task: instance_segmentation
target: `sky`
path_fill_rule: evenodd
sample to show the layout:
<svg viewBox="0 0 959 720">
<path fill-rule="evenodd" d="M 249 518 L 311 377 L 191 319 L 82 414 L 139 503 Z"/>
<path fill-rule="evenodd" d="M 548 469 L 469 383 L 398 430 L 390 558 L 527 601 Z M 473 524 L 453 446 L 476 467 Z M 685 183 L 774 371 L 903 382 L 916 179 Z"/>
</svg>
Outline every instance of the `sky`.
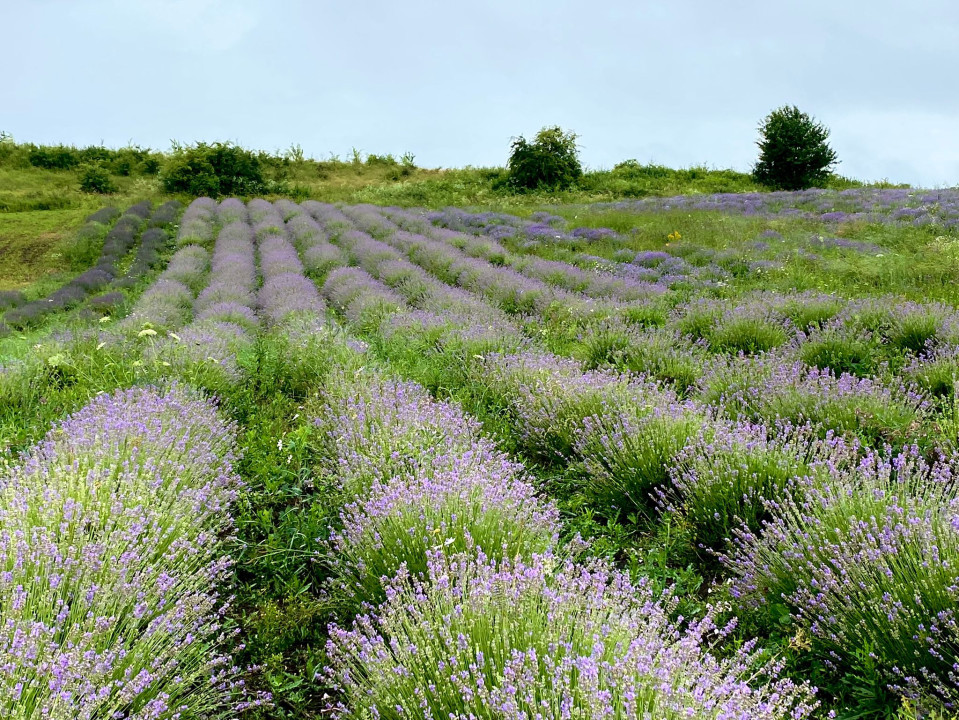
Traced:
<svg viewBox="0 0 959 720">
<path fill-rule="evenodd" d="M 4 30 L 0 53 L 0 128 L 22 142 L 169 148 L 172 141 L 230 140 L 255 149 L 282 150 L 298 143 L 312 157 L 349 156 L 353 147 L 365 153 L 411 153 L 422 168 L 505 165 L 512 136 L 532 136 L 544 125 L 559 125 L 578 134 L 582 162 L 589 168 L 608 168 L 628 158 L 676 167 L 699 165 L 748 171 L 756 159 L 759 122 L 776 106 L 795 105 L 829 127 L 841 174 L 865 180 L 885 179 L 927 187 L 959 185 L 959 2 L 955 0 L 667 0 L 498 0 L 465 3 L 449 0 L 0 0 Z"/>
</svg>

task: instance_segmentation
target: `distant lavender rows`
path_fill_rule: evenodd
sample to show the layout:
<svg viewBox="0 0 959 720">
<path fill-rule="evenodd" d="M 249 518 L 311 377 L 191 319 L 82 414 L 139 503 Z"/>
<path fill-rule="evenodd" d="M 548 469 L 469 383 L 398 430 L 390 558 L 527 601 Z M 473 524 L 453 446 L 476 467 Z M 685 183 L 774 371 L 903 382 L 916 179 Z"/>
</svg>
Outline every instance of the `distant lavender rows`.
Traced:
<svg viewBox="0 0 959 720">
<path fill-rule="evenodd" d="M 168 202 L 154 210 L 148 200 L 129 207 L 122 215 L 114 208 L 106 208 L 91 215 L 77 233 L 75 242 L 95 242 L 98 237 L 103 237 L 103 245 L 94 267 L 81 273 L 46 297 L 28 302 L 22 293 L 14 291 L 0 293 L 0 310 L 7 310 L 0 325 L 0 335 L 4 327 L 25 328 L 36 324 L 48 315 L 76 306 L 96 293 L 109 287 L 119 288 L 134 285 L 142 275 L 160 263 L 159 250 L 168 242 L 166 228 L 176 220 L 181 206 L 177 201 Z M 121 293 L 114 292 L 93 299 L 93 308 L 107 311 L 125 299 Z M 123 276 L 119 275 L 121 263 L 135 245 L 137 249 L 129 268 Z M 118 217 L 116 224 L 107 231 L 106 226 Z"/>
<path fill-rule="evenodd" d="M 580 228 L 566 230 L 566 219 L 544 212 L 534 213 L 530 220 L 495 212 L 469 212 L 456 208 L 447 208 L 441 211 L 424 213 L 423 217 L 438 226 L 459 232 L 486 237 L 497 242 L 509 238 L 524 252 L 533 252 L 540 247 L 558 247 L 570 253 L 577 266 L 676 288 L 712 289 L 729 284 L 739 278 L 759 275 L 781 269 L 785 262 L 798 259 L 808 263 L 821 262 L 823 252 L 836 250 L 876 256 L 884 252 L 875 244 L 827 234 L 813 233 L 802 238 L 785 238 L 775 230 L 765 230 L 744 247 L 717 250 L 692 244 L 680 239 L 669 242 L 664 250 L 638 252 L 628 247 L 628 240 L 607 228 Z M 610 259 L 588 253 L 590 244 L 598 240 L 618 248 Z M 831 217 L 840 223 L 843 218 Z"/>
<path fill-rule="evenodd" d="M 632 293 L 634 289 L 614 284 L 612 292 L 599 273 L 593 274 L 597 281 L 583 279 L 584 271 L 561 263 L 547 263 L 551 284 L 513 269 L 465 254 L 458 246 L 481 247 L 477 254 L 495 258 L 497 251 L 488 241 L 428 227 L 421 218 L 396 210 L 379 210 L 366 206 L 340 210 L 330 207 L 319 214 L 338 243 L 353 251 L 362 266 L 398 290 L 420 295 L 413 300 L 422 311 L 448 312 L 458 303 L 460 312 L 489 316 L 491 308 L 477 309 L 475 299 L 454 298 L 449 282 L 479 295 L 517 319 L 535 334 L 538 325 L 523 318 L 530 315 L 582 323 L 582 342 L 603 361 L 620 361 L 632 368 L 675 383 L 680 390 L 698 383 L 708 395 L 714 372 L 725 373 L 723 362 L 711 360 L 709 352 L 728 353 L 772 353 L 762 366 L 770 370 L 777 362 L 784 368 L 807 365 L 821 369 L 832 368 L 837 378 L 851 368 L 835 364 L 834 348 L 851 347 L 868 361 L 880 352 L 904 353 L 913 359 L 905 370 L 907 382 L 921 384 L 923 392 L 941 393 L 949 388 L 935 386 L 934 376 L 959 369 L 954 360 L 959 342 L 959 316 L 953 308 L 937 303 L 921 304 L 882 299 L 845 301 L 832 295 L 758 293 L 731 301 L 696 299 L 671 310 L 655 298 L 615 302 L 554 284 L 588 284 L 588 291 L 599 296 L 608 292 Z M 807 375 L 805 371 L 786 370 L 756 377 L 782 377 L 782 387 L 770 386 L 766 399 L 731 407 L 737 412 L 748 410 L 754 418 L 769 417 L 777 393 L 791 394 Z M 393 220 L 431 235 L 427 236 L 400 229 Z M 905 408 L 916 405 L 897 389 Z M 362 226 L 383 240 L 375 240 L 370 234 L 348 228 Z M 855 385 L 868 395 L 868 381 L 856 381 Z M 860 364 L 851 369 L 868 375 L 869 368 Z M 500 311 L 495 321 L 502 326 L 505 316 Z M 642 328 L 647 323 L 664 327 Z"/>
<path fill-rule="evenodd" d="M 911 225 L 937 224 L 948 228 L 959 224 L 959 191 L 952 189 L 931 190 L 854 188 L 845 190 L 816 189 L 788 192 L 723 193 L 704 195 L 685 195 L 663 198 L 649 198 L 590 204 L 590 209 L 621 210 L 632 212 L 651 212 L 677 210 L 700 210 L 772 218 L 795 217 L 833 223 L 851 222 L 892 223 Z M 471 222 L 476 226 L 480 223 L 506 225 L 516 221 L 510 215 L 485 213 Z M 556 217 L 543 212 L 533 220 L 540 225 L 543 235 L 551 225 L 555 231 Z M 583 236 L 588 236 L 591 231 L 583 228 Z"/>
</svg>

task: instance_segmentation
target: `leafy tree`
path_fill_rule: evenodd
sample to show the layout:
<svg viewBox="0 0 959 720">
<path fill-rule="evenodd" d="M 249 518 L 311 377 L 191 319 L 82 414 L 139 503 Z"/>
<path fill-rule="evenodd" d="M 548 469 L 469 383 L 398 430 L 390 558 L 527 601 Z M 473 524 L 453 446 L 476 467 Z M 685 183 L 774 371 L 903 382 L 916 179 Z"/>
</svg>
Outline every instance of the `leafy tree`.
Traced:
<svg viewBox="0 0 959 720">
<path fill-rule="evenodd" d="M 576 143 L 577 135 L 572 132 L 565 132 L 558 126 L 541 128 L 531 143 L 522 136 L 513 139 L 508 164 L 511 184 L 518 189 L 566 189 L 573 185 L 583 174 L 578 155 Z"/>
<path fill-rule="evenodd" d="M 112 179 L 110 174 L 100 163 L 91 163 L 81 166 L 79 174 L 80 186 L 81 191 L 88 193 L 103 194 L 108 194 L 117 192 L 118 188 Z"/>
<path fill-rule="evenodd" d="M 837 161 L 836 153 L 828 144 L 829 130 L 810 116 L 794 106 L 784 106 L 769 113 L 760 126 L 760 139 L 756 142 L 761 152 L 753 171 L 754 180 L 764 185 L 780 190 L 797 190 L 824 185 Z"/>
<path fill-rule="evenodd" d="M 264 192 L 266 186 L 260 159 L 252 152 L 231 143 L 215 143 L 209 144 L 201 142 L 190 146 L 174 146 L 174 152 L 161 169 L 160 178 L 166 192 L 190 194 L 194 196 L 249 195 Z"/>
</svg>

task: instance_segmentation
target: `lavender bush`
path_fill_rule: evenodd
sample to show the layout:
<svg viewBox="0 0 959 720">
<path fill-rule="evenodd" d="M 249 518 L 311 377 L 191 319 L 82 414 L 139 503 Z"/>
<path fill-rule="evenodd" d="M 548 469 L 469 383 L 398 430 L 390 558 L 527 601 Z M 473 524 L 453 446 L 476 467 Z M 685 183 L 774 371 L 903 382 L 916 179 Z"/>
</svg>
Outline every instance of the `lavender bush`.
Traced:
<svg viewBox="0 0 959 720">
<path fill-rule="evenodd" d="M 0 634 L 0 710 L 5 718 L 168 718 L 184 716 L 229 717 L 250 703 L 242 697 L 243 678 L 222 652 L 228 636 L 223 625 L 224 600 L 217 593 L 230 571 L 223 543 L 230 530 L 229 510 L 239 485 L 233 470 L 235 427 L 221 419 L 212 404 L 176 386 L 162 393 L 149 389 L 134 389 L 100 397 L 61 424 L 17 467 L 0 477 L 0 612 L 5 619 Z"/>
<path fill-rule="evenodd" d="M 876 665 L 893 691 L 911 698 L 931 693 L 951 706 L 958 697 L 955 671 L 959 633 L 956 615 L 959 538 L 954 464 L 926 464 L 914 446 L 897 455 L 871 452 L 852 468 L 831 470 L 828 482 L 805 482 L 801 499 L 789 498 L 770 504 L 775 517 L 759 535 L 743 532 L 725 560 L 733 576 L 733 594 L 743 606 L 785 601 L 797 622 L 808 629 L 823 660 L 841 670 L 861 671 L 867 665 Z"/>
<path fill-rule="evenodd" d="M 599 566 L 582 568 L 547 555 L 524 562 L 497 564 L 480 555 L 477 560 L 431 553 L 425 579 L 401 575 L 390 587 L 387 602 L 373 614 L 358 617 L 351 631 L 332 626 L 328 651 L 332 662 L 325 673 L 340 690 L 346 703 L 338 709 L 341 717 L 416 717 L 471 718 L 482 708 L 483 716 L 515 719 L 536 717 L 625 718 L 804 718 L 816 707 L 807 688 L 776 678 L 779 667 L 761 662 L 751 643 L 723 660 L 710 653 L 710 645 L 732 628 L 718 628 L 712 615 L 685 627 L 668 620 L 670 600 L 656 601 L 647 585 L 632 585 L 622 576 Z"/>
</svg>

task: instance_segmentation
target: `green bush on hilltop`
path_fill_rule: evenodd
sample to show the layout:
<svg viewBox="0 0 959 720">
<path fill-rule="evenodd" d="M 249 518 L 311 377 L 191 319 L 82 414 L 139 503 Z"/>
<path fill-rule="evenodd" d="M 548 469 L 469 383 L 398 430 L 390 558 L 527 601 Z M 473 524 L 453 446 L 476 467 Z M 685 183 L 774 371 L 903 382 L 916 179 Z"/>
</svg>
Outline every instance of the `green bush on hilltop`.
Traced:
<svg viewBox="0 0 959 720">
<path fill-rule="evenodd" d="M 218 142 L 210 144 L 199 142 L 193 145 L 174 146 L 173 152 L 160 170 L 161 183 L 167 192 L 189 194 L 195 196 L 248 195 L 267 191 L 261 160 L 252 152 L 229 142 Z"/>
<path fill-rule="evenodd" d="M 96 194 L 110 194 L 118 191 L 118 186 L 114 182 L 106 168 L 101 163 L 90 163 L 81 167 L 79 174 L 80 188 L 82 192 Z"/>
<path fill-rule="evenodd" d="M 532 190 L 541 189 L 568 189 L 582 176 L 583 172 L 578 156 L 575 133 L 563 131 L 559 126 L 541 128 L 531 143 L 521 136 L 513 140 L 508 165 L 511 183 L 518 189 Z"/>
<path fill-rule="evenodd" d="M 763 121 L 760 127 L 760 139 L 756 142 L 761 152 L 753 171 L 754 180 L 775 190 L 800 190 L 812 187 L 824 187 L 830 179 L 831 169 L 837 162 L 836 152 L 828 145 L 829 129 L 795 106 L 783 106 L 770 113 Z"/>
</svg>

